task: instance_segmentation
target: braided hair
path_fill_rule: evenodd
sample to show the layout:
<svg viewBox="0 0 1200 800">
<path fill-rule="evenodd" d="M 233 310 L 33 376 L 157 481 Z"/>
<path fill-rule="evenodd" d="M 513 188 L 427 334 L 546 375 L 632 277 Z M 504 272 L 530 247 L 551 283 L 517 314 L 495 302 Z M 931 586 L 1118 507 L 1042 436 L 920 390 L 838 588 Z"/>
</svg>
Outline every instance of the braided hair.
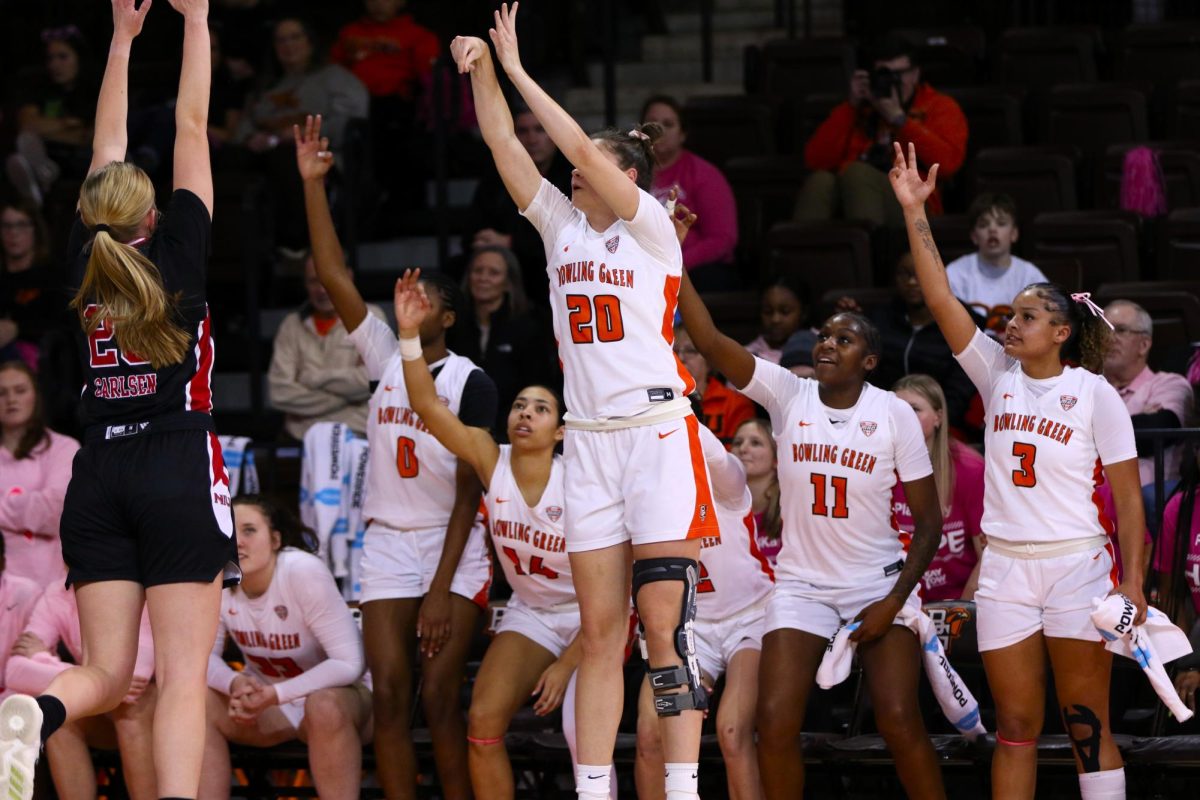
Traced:
<svg viewBox="0 0 1200 800">
<path fill-rule="evenodd" d="M 1053 314 L 1052 322 L 1067 325 L 1072 329 L 1068 339 L 1061 345 L 1060 356 L 1063 360 L 1078 364 L 1089 371 L 1098 374 L 1102 373 L 1104 358 L 1110 343 L 1109 330 L 1101 318 L 1092 314 L 1082 303 L 1076 301 L 1059 285 L 1047 282 L 1028 284 L 1022 291 L 1032 292 L 1044 302 L 1044 309 Z"/>
<path fill-rule="evenodd" d="M 621 169 L 635 168 L 637 173 L 636 184 L 642 190 L 649 191 L 653 182 L 653 172 L 656 159 L 654 152 L 654 145 L 663 133 L 662 126 L 657 123 L 650 122 L 635 125 L 631 130 L 624 132 L 614 128 L 608 128 L 594 134 L 590 138 L 616 155 Z"/>
</svg>

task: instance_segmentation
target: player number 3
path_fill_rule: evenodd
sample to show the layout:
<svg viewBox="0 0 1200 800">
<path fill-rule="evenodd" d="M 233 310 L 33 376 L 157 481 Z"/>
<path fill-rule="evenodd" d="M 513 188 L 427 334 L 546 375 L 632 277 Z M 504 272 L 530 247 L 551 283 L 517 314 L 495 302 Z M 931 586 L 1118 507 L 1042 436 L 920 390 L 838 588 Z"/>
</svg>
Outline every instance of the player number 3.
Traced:
<svg viewBox="0 0 1200 800">
<path fill-rule="evenodd" d="M 1012 479 L 1015 486 L 1023 488 L 1031 488 L 1037 485 L 1037 479 L 1034 467 L 1037 451 L 1036 445 L 1020 442 L 1014 442 L 1012 448 L 1012 455 L 1019 459 L 1018 468 L 1012 471 Z"/>
</svg>

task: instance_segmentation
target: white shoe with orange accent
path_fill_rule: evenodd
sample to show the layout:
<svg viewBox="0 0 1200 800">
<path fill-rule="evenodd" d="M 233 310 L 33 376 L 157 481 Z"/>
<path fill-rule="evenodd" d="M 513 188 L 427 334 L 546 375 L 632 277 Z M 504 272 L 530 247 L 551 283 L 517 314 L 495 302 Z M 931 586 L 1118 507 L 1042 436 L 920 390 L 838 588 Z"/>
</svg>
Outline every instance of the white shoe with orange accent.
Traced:
<svg viewBox="0 0 1200 800">
<path fill-rule="evenodd" d="M 33 795 L 34 770 L 39 756 L 42 712 L 33 697 L 18 694 L 8 697 L 0 706 L 0 800 L 30 800 Z"/>
</svg>

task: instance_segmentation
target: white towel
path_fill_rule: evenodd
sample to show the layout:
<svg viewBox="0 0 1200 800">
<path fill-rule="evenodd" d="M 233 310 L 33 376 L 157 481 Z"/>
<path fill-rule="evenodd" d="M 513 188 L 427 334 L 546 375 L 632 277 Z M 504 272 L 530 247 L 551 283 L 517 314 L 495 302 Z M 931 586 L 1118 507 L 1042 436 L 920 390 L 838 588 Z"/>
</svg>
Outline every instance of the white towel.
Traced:
<svg viewBox="0 0 1200 800">
<path fill-rule="evenodd" d="M 252 441 L 249 437 L 239 436 L 219 436 L 219 440 L 225 465 L 229 476 L 231 496 L 235 497 L 242 493 L 249 494 L 258 494 L 259 483 L 252 446 Z"/>
<path fill-rule="evenodd" d="M 347 451 L 356 434 L 344 423 L 323 422 L 314 424 L 305 434 L 301 473 L 300 508 L 302 521 L 316 532 L 319 546 L 319 555 L 330 567 L 335 577 L 344 579 L 348 574 L 348 488 L 352 465 Z"/>
<path fill-rule="evenodd" d="M 1122 594 L 1114 594 L 1104 598 L 1096 598 L 1091 618 L 1097 630 L 1106 643 L 1104 647 L 1113 653 L 1133 659 L 1139 664 L 1155 691 L 1177 720 L 1184 723 L 1194 715 L 1180 699 L 1163 665 L 1191 653 L 1192 649 L 1187 636 L 1162 613 L 1153 607 L 1148 608 L 1146 622 L 1141 625 L 1132 625 L 1137 610 L 1133 603 Z"/>
<path fill-rule="evenodd" d="M 361 595 L 361 566 L 363 541 L 367 521 L 363 515 L 363 502 L 365 498 L 367 465 L 369 453 L 369 445 L 365 439 L 356 438 L 347 446 L 347 456 L 351 469 L 347 499 L 348 536 L 346 538 L 349 550 L 348 555 L 348 579 L 343 582 L 343 594 L 346 600 L 358 600 Z"/>
<path fill-rule="evenodd" d="M 970 740 L 987 733 L 981 722 L 978 703 L 948 660 L 932 620 L 923 612 L 906 605 L 897 616 L 896 623 L 912 630 L 921 642 L 924 667 L 935 697 L 945 716 L 960 733 Z M 827 690 L 849 677 L 856 643 L 848 638 L 861 624 L 858 620 L 843 624 L 831 639 L 817 673 L 817 684 Z"/>
</svg>

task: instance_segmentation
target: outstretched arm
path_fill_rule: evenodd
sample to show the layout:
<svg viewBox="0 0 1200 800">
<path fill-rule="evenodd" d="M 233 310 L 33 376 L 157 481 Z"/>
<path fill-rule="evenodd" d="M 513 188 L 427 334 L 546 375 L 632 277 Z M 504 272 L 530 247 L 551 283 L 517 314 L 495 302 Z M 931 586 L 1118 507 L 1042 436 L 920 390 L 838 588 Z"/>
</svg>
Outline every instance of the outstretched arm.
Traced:
<svg viewBox="0 0 1200 800">
<path fill-rule="evenodd" d="M 153 0 L 144 0 L 140 8 L 136 7 L 136 0 L 112 0 L 114 30 L 98 100 L 93 141 L 93 155 L 88 175 L 113 161 L 123 161 L 127 151 L 128 74 L 132 42 L 140 33 Z"/>
<path fill-rule="evenodd" d="M 401 346 L 405 386 L 413 409 L 436 439 L 461 461 L 470 464 L 485 487 L 489 486 L 499 454 L 499 448 L 486 430 L 464 424 L 453 412 L 438 399 L 433 377 L 417 343 L 412 358 L 404 358 L 406 340 L 419 340 L 420 324 L 431 308 L 428 296 L 418 282 L 420 270 L 406 270 L 404 276 L 397 280 L 395 291 L 395 308 Z"/>
<path fill-rule="evenodd" d="M 495 164 L 507 190 L 520 211 L 524 211 L 532 202 L 541 185 L 542 175 L 524 147 L 516 137 L 512 115 L 500 87 L 487 43 L 477 37 L 459 37 L 453 39 L 450 49 L 460 74 L 470 73 L 476 114 L 485 142 L 492 153 Z"/>
<path fill-rule="evenodd" d="M 976 328 L 967 310 L 954 296 L 950 288 L 944 265 L 933 239 L 924 208 L 925 201 L 936 189 L 937 163 L 931 166 L 926 179 L 922 180 L 919 173 L 914 145 L 909 142 L 907 161 L 900 143 L 896 142 L 894 167 L 888 174 L 897 199 L 902 207 L 917 275 L 926 303 L 954 354 L 961 353 L 969 344 L 974 335 Z"/>
<path fill-rule="evenodd" d="M 321 137 L 321 116 L 307 116 L 303 133 L 298 125 L 293 127 L 298 168 L 302 182 L 313 257 L 317 276 L 328 293 L 336 311 L 349 334 L 355 331 L 367 316 L 367 307 L 345 264 L 342 248 L 335 230 L 325 188 L 325 177 L 334 162 L 328 139 Z"/>
<path fill-rule="evenodd" d="M 208 0 L 169 0 L 173 8 L 184 16 L 184 32 L 182 66 L 175 112 L 176 134 L 174 149 L 174 189 L 187 189 L 197 195 L 212 215 L 214 192 L 208 138 L 208 113 L 212 72 L 210 36 L 208 26 Z"/>
<path fill-rule="evenodd" d="M 706 307 L 691 283 L 686 271 L 682 277 L 679 293 L 679 310 L 688 333 L 697 349 L 717 371 L 721 373 L 739 389 L 743 389 L 753 378 L 755 370 L 755 359 L 744 347 L 717 329 Z"/>
<path fill-rule="evenodd" d="M 506 3 L 495 14 L 495 27 L 488 32 L 497 50 L 497 57 L 511 81 L 561 152 L 580 172 L 591 187 L 622 220 L 631 220 L 637 213 L 640 197 L 637 187 L 622 170 L 609 160 L 601 149 L 593 143 L 577 122 L 525 72 L 520 61 L 516 31 L 516 16 L 519 4 L 514 2 L 510 11 Z"/>
</svg>

